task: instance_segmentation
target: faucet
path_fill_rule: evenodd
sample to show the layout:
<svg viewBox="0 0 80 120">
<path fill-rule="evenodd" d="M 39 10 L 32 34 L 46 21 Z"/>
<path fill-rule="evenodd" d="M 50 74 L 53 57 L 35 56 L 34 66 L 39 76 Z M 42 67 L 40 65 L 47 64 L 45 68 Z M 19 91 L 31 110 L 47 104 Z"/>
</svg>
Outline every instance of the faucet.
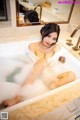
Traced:
<svg viewBox="0 0 80 120">
<path fill-rule="evenodd" d="M 80 35 L 76 44 L 72 49 L 76 51 L 78 51 L 80 48 L 79 49 L 80 45 L 79 47 L 80 41 Z"/>
<path fill-rule="evenodd" d="M 34 9 L 35 11 L 39 6 L 40 8 L 40 20 L 41 22 L 42 11 L 42 7 L 39 3 Z"/>
<path fill-rule="evenodd" d="M 73 48 L 73 50 L 77 51 L 78 49 L 79 51 L 80 39 L 80 35 L 76 44 Z M 71 37 L 73 37 L 80 28 L 80 25 L 78 26 L 77 27 L 72 33 L 70 36 Z"/>
<path fill-rule="evenodd" d="M 73 37 L 80 28 L 80 25 L 78 26 L 77 27 L 72 33 L 70 36 L 71 37 Z"/>
</svg>

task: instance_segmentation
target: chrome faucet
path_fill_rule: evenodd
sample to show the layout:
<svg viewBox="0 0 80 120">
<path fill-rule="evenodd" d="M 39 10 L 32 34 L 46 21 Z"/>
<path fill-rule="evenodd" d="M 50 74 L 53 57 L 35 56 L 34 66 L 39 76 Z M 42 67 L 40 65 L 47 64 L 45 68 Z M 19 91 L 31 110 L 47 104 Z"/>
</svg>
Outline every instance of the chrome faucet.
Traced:
<svg viewBox="0 0 80 120">
<path fill-rule="evenodd" d="M 39 3 L 34 9 L 35 11 L 39 6 L 40 8 L 40 20 L 41 22 L 42 12 L 42 7 Z"/>
<path fill-rule="evenodd" d="M 73 37 L 80 28 L 80 25 L 78 26 L 77 27 L 72 33 L 70 36 L 71 37 Z"/>
<path fill-rule="evenodd" d="M 76 51 L 78 51 L 80 48 L 79 49 L 80 41 L 80 35 L 76 44 L 72 49 Z M 72 33 L 70 36 L 71 37 L 73 37 L 80 28 L 80 25 L 78 26 L 77 27 Z"/>
</svg>

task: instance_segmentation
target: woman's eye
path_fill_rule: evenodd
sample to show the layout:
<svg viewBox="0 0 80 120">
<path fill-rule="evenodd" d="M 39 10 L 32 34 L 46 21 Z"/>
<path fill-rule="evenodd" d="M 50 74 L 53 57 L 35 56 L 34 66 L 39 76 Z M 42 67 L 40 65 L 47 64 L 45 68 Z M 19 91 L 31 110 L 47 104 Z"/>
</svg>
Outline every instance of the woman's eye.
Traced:
<svg viewBox="0 0 80 120">
<path fill-rule="evenodd" d="M 56 41 L 57 39 L 58 38 L 54 38 L 52 39 Z"/>
</svg>

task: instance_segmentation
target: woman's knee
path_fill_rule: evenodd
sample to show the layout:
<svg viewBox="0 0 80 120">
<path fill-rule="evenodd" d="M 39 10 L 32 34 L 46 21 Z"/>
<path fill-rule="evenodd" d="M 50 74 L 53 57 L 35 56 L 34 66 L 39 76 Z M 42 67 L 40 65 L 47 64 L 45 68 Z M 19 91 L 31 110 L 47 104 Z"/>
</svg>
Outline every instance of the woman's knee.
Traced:
<svg viewBox="0 0 80 120">
<path fill-rule="evenodd" d="M 70 71 L 69 71 L 67 72 L 66 73 L 66 77 L 71 81 L 75 80 L 76 78 L 76 74 L 74 72 Z"/>
<path fill-rule="evenodd" d="M 57 84 L 62 84 L 63 85 L 73 81 L 76 80 L 76 76 L 74 72 L 70 71 L 66 71 L 68 72 L 65 72 L 61 74 L 56 78 L 58 78 L 57 82 L 59 83 Z"/>
</svg>

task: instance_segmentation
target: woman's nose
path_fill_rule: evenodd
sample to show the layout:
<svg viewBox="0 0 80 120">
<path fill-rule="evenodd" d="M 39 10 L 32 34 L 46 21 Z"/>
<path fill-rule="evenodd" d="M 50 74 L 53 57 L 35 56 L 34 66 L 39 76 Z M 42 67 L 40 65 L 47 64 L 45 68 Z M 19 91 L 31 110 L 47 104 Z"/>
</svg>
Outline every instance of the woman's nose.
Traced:
<svg viewBox="0 0 80 120">
<path fill-rule="evenodd" d="M 53 39 L 50 39 L 49 42 L 51 45 L 53 43 Z"/>
</svg>

